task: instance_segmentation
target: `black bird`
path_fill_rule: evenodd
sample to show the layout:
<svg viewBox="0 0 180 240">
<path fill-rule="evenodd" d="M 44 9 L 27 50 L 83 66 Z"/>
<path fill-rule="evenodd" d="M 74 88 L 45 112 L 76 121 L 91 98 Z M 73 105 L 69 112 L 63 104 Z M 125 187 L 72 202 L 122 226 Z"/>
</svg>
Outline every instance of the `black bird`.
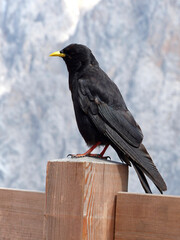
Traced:
<svg viewBox="0 0 180 240">
<path fill-rule="evenodd" d="M 115 84 L 100 67 L 96 59 L 89 48 L 80 44 L 71 44 L 60 51 L 54 52 L 49 56 L 57 56 L 62 57 L 66 64 L 69 74 L 69 88 L 71 92 L 77 124 L 80 132 L 85 141 L 90 148 L 86 153 L 74 155 L 75 157 L 90 156 L 94 156 L 91 152 L 99 145 L 105 146 L 103 151 L 98 156 L 102 158 L 108 146 L 110 145 L 114 148 L 121 160 L 130 166 L 133 165 L 136 171 L 142 185 L 146 193 L 152 193 L 152 192 L 145 176 L 148 176 L 154 183 L 161 193 L 167 189 L 165 182 L 158 171 L 144 145 L 142 144 L 143 136 L 142 132 L 139 126 L 128 109 L 118 88 Z"/>
</svg>

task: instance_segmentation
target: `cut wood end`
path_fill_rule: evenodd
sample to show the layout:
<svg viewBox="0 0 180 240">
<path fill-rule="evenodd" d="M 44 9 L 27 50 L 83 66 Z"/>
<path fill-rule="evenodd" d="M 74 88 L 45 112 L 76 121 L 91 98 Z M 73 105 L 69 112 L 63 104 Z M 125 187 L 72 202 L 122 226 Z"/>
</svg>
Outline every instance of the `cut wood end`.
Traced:
<svg viewBox="0 0 180 240">
<path fill-rule="evenodd" d="M 72 158 L 68 157 L 70 158 L 66 157 L 68 158 L 56 159 L 48 161 L 50 162 L 89 162 L 98 163 L 98 164 L 100 163 L 105 164 L 103 163 L 110 164 L 114 164 L 127 165 L 119 161 L 108 160 L 95 158 L 91 157 L 86 157 Z"/>
</svg>

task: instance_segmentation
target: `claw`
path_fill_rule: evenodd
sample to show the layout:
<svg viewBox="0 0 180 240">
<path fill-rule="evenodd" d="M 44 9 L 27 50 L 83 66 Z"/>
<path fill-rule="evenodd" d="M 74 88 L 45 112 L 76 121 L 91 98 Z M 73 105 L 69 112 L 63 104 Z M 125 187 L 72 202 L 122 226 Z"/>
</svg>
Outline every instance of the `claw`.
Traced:
<svg viewBox="0 0 180 240">
<path fill-rule="evenodd" d="M 110 156 L 102 156 L 99 154 L 97 155 L 100 155 L 96 157 L 102 159 L 107 160 L 111 160 Z"/>
</svg>

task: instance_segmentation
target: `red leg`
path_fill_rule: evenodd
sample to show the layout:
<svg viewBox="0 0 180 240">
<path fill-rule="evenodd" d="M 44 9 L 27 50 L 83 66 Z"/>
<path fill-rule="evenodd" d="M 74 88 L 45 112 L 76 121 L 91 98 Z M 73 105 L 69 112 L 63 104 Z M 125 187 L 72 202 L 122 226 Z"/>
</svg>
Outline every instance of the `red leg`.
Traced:
<svg viewBox="0 0 180 240">
<path fill-rule="evenodd" d="M 107 144 L 104 148 L 100 154 L 100 155 L 102 158 L 104 154 L 109 146 L 109 144 Z"/>
<path fill-rule="evenodd" d="M 69 154 L 73 157 L 78 157 L 91 156 L 91 152 L 98 146 L 102 143 L 101 142 L 97 142 L 96 144 L 92 146 L 89 150 L 82 154 L 76 154 L 74 155 L 72 154 L 73 155 Z"/>
<path fill-rule="evenodd" d="M 99 154 L 91 154 L 91 153 L 95 148 L 101 144 L 101 142 L 98 142 L 92 146 L 89 150 L 82 154 L 74 154 L 76 155 L 72 154 L 70 154 L 67 156 L 75 157 L 75 158 L 88 156 L 90 157 L 94 157 L 104 159 L 110 159 L 110 157 L 103 157 L 104 154 L 109 146 L 109 144 L 105 145 L 105 146 L 101 153 Z"/>
</svg>

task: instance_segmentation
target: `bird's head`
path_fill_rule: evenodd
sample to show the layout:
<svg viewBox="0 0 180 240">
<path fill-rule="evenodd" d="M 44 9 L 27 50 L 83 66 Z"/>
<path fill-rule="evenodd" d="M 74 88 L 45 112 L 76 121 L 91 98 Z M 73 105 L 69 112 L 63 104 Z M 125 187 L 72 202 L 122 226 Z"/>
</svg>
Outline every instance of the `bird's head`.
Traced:
<svg viewBox="0 0 180 240">
<path fill-rule="evenodd" d="M 73 44 L 69 45 L 62 50 L 60 51 L 54 52 L 49 56 L 55 56 L 62 57 L 66 64 L 68 69 L 69 73 L 73 73 L 81 71 L 87 66 L 90 64 L 94 65 L 98 65 L 98 63 L 95 58 L 90 49 L 84 45 L 78 44 Z"/>
</svg>

